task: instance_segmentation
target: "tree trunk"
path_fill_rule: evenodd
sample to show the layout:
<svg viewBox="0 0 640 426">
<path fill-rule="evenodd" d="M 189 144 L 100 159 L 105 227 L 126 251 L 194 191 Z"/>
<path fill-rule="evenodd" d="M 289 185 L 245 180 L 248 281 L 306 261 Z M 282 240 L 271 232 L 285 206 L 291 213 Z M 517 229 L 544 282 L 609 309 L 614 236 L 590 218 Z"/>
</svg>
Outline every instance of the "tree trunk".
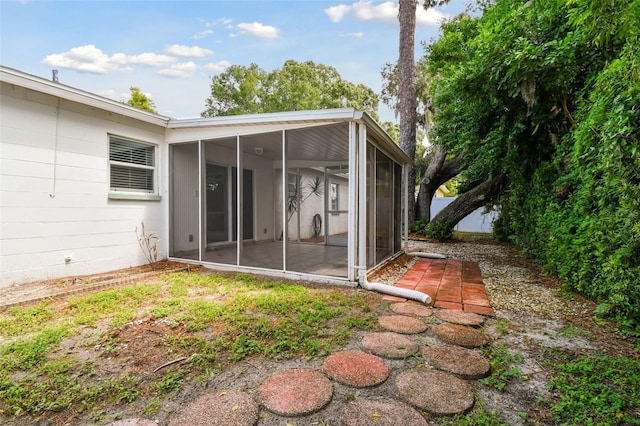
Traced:
<svg viewBox="0 0 640 426">
<path fill-rule="evenodd" d="M 446 153 L 441 146 L 436 146 L 436 151 L 420 184 L 420 188 L 418 196 L 418 210 L 415 215 L 419 219 L 426 219 L 428 223 L 432 217 L 430 212 L 432 200 L 438 188 L 446 182 L 461 173 L 467 165 L 462 155 L 461 155 L 449 161 L 443 161 L 446 157 Z"/>
<path fill-rule="evenodd" d="M 436 185 L 435 177 L 440 171 L 445 161 L 446 156 L 446 152 L 442 145 L 436 145 L 434 154 L 420 183 L 418 198 L 418 208 L 416 214 L 416 219 L 424 218 L 430 221 L 430 210 L 431 200 L 439 185 Z"/>
<path fill-rule="evenodd" d="M 399 22 L 400 26 L 398 72 L 398 83 L 400 127 L 399 143 L 402 150 L 413 160 L 415 159 L 416 143 L 416 133 L 417 111 L 414 50 L 415 46 L 415 28 L 417 0 L 399 0 Z M 409 171 L 408 206 L 408 212 L 409 224 L 415 220 L 415 169 L 412 165 Z"/>
<path fill-rule="evenodd" d="M 502 194 L 506 187 L 507 180 L 505 174 L 500 174 L 490 178 L 468 191 L 462 194 L 455 200 L 436 215 L 428 226 L 434 228 L 446 224 L 452 229 L 464 218 L 475 210 L 488 204 Z"/>
</svg>

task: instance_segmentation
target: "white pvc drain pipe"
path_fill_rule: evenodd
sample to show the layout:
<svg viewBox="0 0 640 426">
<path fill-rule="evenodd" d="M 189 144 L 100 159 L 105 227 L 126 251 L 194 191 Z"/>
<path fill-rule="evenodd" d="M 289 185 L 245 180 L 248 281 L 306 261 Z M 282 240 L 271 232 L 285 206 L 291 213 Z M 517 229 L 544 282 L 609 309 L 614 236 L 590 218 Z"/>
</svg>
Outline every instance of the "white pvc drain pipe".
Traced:
<svg viewBox="0 0 640 426">
<path fill-rule="evenodd" d="M 446 259 L 447 257 L 446 255 L 438 254 L 438 253 L 418 252 L 410 252 L 406 254 L 418 257 L 436 259 Z"/>
<path fill-rule="evenodd" d="M 360 284 L 364 289 L 378 292 L 389 295 L 400 297 L 407 299 L 418 301 L 427 305 L 431 304 L 431 300 L 430 296 L 424 293 L 415 290 L 411 290 L 380 283 L 372 282 L 374 283 L 362 282 Z"/>
<path fill-rule="evenodd" d="M 367 280 L 366 273 L 361 273 L 359 283 L 362 288 L 369 291 L 374 291 L 385 294 L 399 297 L 411 300 L 418 301 L 427 305 L 430 305 L 432 301 L 429 295 L 415 290 L 406 289 L 386 284 L 373 282 L 369 283 Z"/>
</svg>

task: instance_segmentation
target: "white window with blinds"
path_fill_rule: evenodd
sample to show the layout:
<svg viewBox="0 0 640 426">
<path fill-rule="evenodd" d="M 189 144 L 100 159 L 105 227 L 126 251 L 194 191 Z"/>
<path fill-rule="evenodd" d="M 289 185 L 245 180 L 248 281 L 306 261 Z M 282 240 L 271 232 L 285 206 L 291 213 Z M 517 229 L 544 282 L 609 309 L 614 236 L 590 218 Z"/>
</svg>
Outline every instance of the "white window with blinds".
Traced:
<svg viewBox="0 0 640 426">
<path fill-rule="evenodd" d="M 156 181 L 156 146 L 126 139 L 115 136 L 109 136 L 109 155 L 110 189 L 111 193 L 157 194 Z"/>
</svg>

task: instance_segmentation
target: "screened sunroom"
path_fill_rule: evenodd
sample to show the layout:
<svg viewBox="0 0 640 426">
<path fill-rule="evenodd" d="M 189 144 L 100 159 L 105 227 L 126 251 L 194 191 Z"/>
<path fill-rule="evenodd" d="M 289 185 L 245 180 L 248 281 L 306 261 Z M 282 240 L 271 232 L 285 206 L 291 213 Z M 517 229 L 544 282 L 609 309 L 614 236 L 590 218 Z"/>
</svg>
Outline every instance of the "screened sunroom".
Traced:
<svg viewBox="0 0 640 426">
<path fill-rule="evenodd" d="M 354 109 L 319 110 L 170 121 L 167 133 L 169 145 L 169 193 L 170 197 L 169 252 L 171 258 L 195 262 L 214 269 L 241 271 L 328 282 L 356 282 L 368 271 L 402 251 L 403 229 L 403 205 L 406 176 L 405 172 L 410 160 L 369 115 Z"/>
</svg>

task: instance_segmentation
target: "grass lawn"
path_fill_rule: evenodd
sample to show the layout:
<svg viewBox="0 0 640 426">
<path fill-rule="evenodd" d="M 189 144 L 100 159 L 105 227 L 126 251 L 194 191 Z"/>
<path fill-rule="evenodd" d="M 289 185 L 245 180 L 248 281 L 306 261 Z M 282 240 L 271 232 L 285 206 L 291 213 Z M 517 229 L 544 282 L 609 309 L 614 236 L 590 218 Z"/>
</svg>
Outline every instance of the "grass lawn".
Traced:
<svg viewBox="0 0 640 426">
<path fill-rule="evenodd" d="M 25 418 L 56 418 L 61 421 L 81 415 L 99 422 L 114 406 L 130 412 L 132 406 L 148 415 L 159 409 L 165 398 L 176 392 L 187 382 L 206 382 L 207 378 L 232 364 L 253 356 L 260 356 L 271 360 L 310 359 L 325 356 L 332 349 L 348 341 L 353 329 L 367 329 L 376 326 L 378 316 L 374 314 L 382 302 L 380 297 L 363 291 L 325 286 L 316 288 L 289 283 L 258 279 L 246 274 L 232 276 L 173 273 L 165 276 L 159 281 L 103 291 L 61 301 L 46 301 L 33 306 L 12 308 L 0 316 L 0 409 L 3 416 L 21 416 Z"/>
</svg>

